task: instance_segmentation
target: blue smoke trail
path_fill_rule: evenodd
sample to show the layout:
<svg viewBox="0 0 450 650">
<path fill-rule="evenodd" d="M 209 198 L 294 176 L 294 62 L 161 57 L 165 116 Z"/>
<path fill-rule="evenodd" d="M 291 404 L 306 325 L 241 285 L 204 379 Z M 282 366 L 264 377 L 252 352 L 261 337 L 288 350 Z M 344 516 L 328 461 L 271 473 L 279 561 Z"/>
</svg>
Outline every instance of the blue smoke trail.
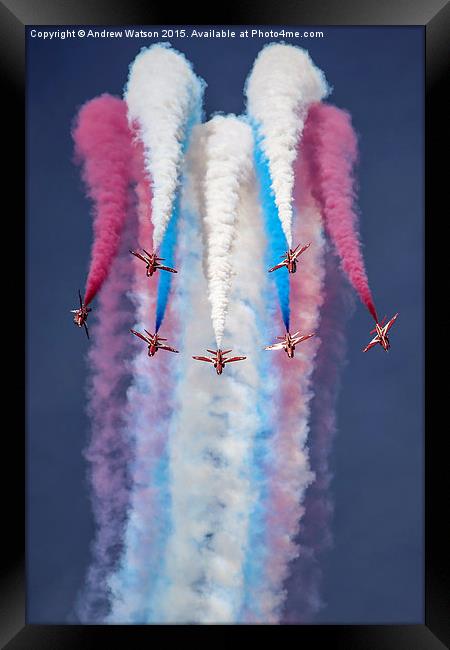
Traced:
<svg viewBox="0 0 450 650">
<path fill-rule="evenodd" d="M 179 208 L 181 213 L 180 226 L 180 269 L 183 274 L 183 283 L 176 283 L 173 298 L 175 312 L 188 322 L 195 317 L 190 300 L 192 289 L 196 282 L 196 276 L 200 269 L 201 261 L 201 253 L 189 244 L 193 241 L 200 241 L 200 234 L 196 215 L 181 197 Z M 158 572 L 148 600 L 149 608 L 147 622 L 156 623 L 164 622 L 167 614 L 164 609 L 164 602 L 167 591 L 171 584 L 168 568 L 171 558 L 167 554 L 167 542 L 174 529 L 174 520 L 172 507 L 170 458 L 173 453 L 170 441 L 178 427 L 183 425 L 176 409 L 169 425 L 168 442 L 168 447 L 165 454 L 166 464 L 167 498 L 164 503 L 165 521 L 165 553 L 159 563 Z M 184 357 L 180 355 L 182 359 L 177 359 L 173 366 L 173 384 L 175 388 L 174 403 L 179 404 L 182 392 L 185 388 L 182 380 L 186 372 L 186 363 L 190 363 L 190 357 Z M 181 350 L 185 348 L 186 332 L 185 326 L 180 330 L 178 342 Z"/>
<path fill-rule="evenodd" d="M 266 528 L 268 491 L 267 472 L 268 459 L 270 455 L 271 440 L 274 434 L 274 422 L 276 418 L 276 404 L 275 395 L 279 389 L 280 379 L 273 355 L 262 350 L 258 356 L 257 366 L 259 375 L 265 378 L 255 403 L 255 414 L 259 422 L 259 429 L 255 435 L 251 460 L 251 485 L 257 496 L 253 509 L 250 516 L 246 557 L 243 564 L 244 590 L 239 614 L 237 620 L 242 622 L 247 620 L 249 613 L 251 621 L 262 619 L 262 614 L 259 608 L 259 593 L 264 585 L 263 580 L 265 568 L 267 564 Z M 274 292 L 268 290 L 269 279 L 264 287 L 264 307 L 262 311 L 254 309 L 258 329 L 264 340 L 271 329 L 271 322 L 273 318 L 273 304 Z M 269 240 L 266 245 L 267 251 L 271 251 Z"/>
<path fill-rule="evenodd" d="M 267 563 L 267 550 L 265 542 L 268 490 L 267 481 L 267 459 L 269 454 L 270 442 L 273 432 L 273 414 L 274 396 L 278 380 L 272 359 L 267 355 L 260 355 L 258 370 L 261 375 L 268 378 L 261 390 L 255 407 L 261 425 L 255 436 L 251 464 L 252 468 L 251 477 L 252 486 L 258 495 L 249 522 L 248 546 L 243 566 L 244 584 L 244 592 L 238 620 L 244 622 L 249 611 L 257 620 L 261 620 L 261 613 L 258 606 L 259 600 L 257 595 L 261 587 L 265 567 Z M 268 329 L 266 322 L 260 317 L 257 324 L 263 331 Z M 267 314 L 270 314 L 270 308 L 267 303 Z M 266 302 L 270 302 L 268 296 Z"/>
<path fill-rule="evenodd" d="M 174 204 L 172 213 L 160 247 L 161 257 L 165 258 L 164 266 L 174 267 L 175 259 L 175 250 L 177 242 L 178 228 L 178 221 L 180 210 L 180 190 L 179 188 Z M 162 271 L 160 274 L 158 286 L 156 314 L 156 332 L 158 332 L 163 321 L 169 298 L 173 277 L 172 273 Z M 186 153 L 190 140 L 193 127 L 201 120 L 201 105 L 203 94 L 201 93 L 199 101 L 194 107 L 192 112 L 188 119 L 186 126 L 185 137 L 182 149 L 183 155 Z M 184 181 L 183 175 L 180 184 L 182 185 Z"/>
<path fill-rule="evenodd" d="M 170 560 L 165 551 L 169 537 L 173 532 L 173 520 L 171 487 L 170 448 L 170 438 L 174 429 L 182 425 L 178 417 L 172 417 L 169 426 L 167 447 L 161 459 L 158 471 L 155 475 L 155 484 L 160 488 L 163 499 L 161 511 L 165 515 L 162 524 L 163 535 L 161 547 L 164 553 L 159 561 L 157 570 L 152 577 L 152 587 L 147 599 L 146 623 L 158 623 L 165 619 L 162 607 L 162 596 L 168 588 L 170 581 L 167 574 L 167 564 Z M 181 213 L 180 236 L 180 247 L 181 251 L 180 270 L 184 272 L 184 283 L 177 283 L 173 296 L 175 313 L 188 320 L 194 316 L 189 302 L 190 296 L 189 284 L 195 283 L 195 274 L 188 273 L 200 263 L 201 254 L 189 245 L 192 241 L 198 240 L 199 235 L 194 214 L 185 206 L 181 192 L 176 204 L 177 216 Z M 185 372 L 186 359 L 180 364 L 181 359 L 171 358 L 171 375 L 174 388 L 175 386 L 174 404 L 178 403 L 183 386 L 181 381 Z M 179 334 L 178 344 L 183 350 L 187 329 L 183 327 Z M 184 176 L 181 185 L 186 185 Z"/>
<path fill-rule="evenodd" d="M 175 202 L 172 214 L 167 228 L 163 238 L 160 250 L 161 256 L 165 259 L 164 264 L 170 267 L 174 267 L 175 261 L 175 251 L 177 240 L 178 219 L 180 210 L 180 201 L 178 192 Z M 172 283 L 173 274 L 169 272 L 161 271 L 159 277 L 156 312 L 156 332 L 158 332 L 164 318 Z"/>
<path fill-rule="evenodd" d="M 260 196 L 268 242 L 266 253 L 266 260 L 267 266 L 272 266 L 281 261 L 282 257 L 289 247 L 280 221 L 271 184 L 269 164 L 261 146 L 261 138 L 258 134 L 257 128 L 253 127 L 255 136 L 255 165 L 260 184 Z M 273 278 L 276 285 L 283 321 L 287 331 L 289 331 L 290 321 L 290 287 L 288 273 L 284 268 L 273 272 Z"/>
</svg>

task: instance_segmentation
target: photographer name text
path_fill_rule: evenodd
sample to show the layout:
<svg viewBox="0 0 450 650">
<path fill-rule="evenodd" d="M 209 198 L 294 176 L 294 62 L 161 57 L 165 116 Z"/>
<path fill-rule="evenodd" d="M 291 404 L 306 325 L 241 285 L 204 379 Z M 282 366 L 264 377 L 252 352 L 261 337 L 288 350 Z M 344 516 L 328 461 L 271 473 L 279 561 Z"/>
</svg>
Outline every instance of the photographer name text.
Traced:
<svg viewBox="0 0 450 650">
<path fill-rule="evenodd" d="M 99 29 L 85 28 L 44 30 L 33 28 L 29 31 L 30 37 L 47 40 L 58 40 L 83 38 L 94 39 L 131 39 L 135 38 L 162 39 L 178 38 L 205 39 L 265 38 L 321 38 L 325 35 L 323 31 L 307 31 L 279 29 L 280 30 L 261 28 L 236 30 L 228 29 L 198 29 L 194 28 L 172 29 L 168 28 L 151 30 L 135 29 Z"/>
</svg>

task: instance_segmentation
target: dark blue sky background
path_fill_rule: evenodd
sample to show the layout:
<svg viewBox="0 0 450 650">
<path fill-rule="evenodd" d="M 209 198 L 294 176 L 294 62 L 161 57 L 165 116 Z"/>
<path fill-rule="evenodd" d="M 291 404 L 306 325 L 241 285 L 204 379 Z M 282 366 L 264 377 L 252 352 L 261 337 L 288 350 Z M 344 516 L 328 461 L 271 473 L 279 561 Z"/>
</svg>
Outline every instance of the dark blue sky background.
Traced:
<svg viewBox="0 0 450 650">
<path fill-rule="evenodd" d="M 324 28 L 324 39 L 288 41 L 306 47 L 334 89 L 329 101 L 350 111 L 360 139 L 359 198 L 362 238 L 370 282 L 380 316 L 401 312 L 391 336 L 392 349 L 388 355 L 378 348 L 365 355 L 360 351 L 368 340 L 371 323 L 367 312 L 359 303 L 348 327 L 348 362 L 344 368 L 338 408 L 338 432 L 333 451 L 334 547 L 324 559 L 323 598 L 327 604 L 316 621 L 334 623 L 423 623 L 423 179 L 423 28 L 352 28 Z M 71 120 L 82 103 L 104 92 L 121 95 L 130 63 L 142 47 L 155 41 L 144 39 L 96 39 L 39 40 L 27 37 L 28 83 L 27 110 L 28 155 L 27 192 L 28 199 L 27 302 L 29 317 L 27 338 L 28 380 L 28 621 L 32 623 L 66 622 L 89 561 L 89 545 L 94 532 L 82 453 L 90 427 L 85 412 L 86 338 L 74 328 L 69 310 L 75 306 L 77 288 L 83 289 L 91 244 L 91 217 L 77 168 L 72 164 Z M 219 111 L 241 113 L 244 109 L 242 87 L 258 52 L 269 39 L 197 40 L 171 39 L 171 43 L 191 60 L 197 73 L 207 81 L 206 115 Z"/>
</svg>

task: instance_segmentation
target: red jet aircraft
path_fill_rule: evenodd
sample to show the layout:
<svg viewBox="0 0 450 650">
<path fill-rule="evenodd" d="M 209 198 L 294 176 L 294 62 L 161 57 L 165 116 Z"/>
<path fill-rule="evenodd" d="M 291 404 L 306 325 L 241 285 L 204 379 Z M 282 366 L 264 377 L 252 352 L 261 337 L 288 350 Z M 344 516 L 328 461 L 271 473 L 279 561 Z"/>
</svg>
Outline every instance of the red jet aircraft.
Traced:
<svg viewBox="0 0 450 650">
<path fill-rule="evenodd" d="M 295 346 L 304 341 L 314 336 L 314 334 L 300 335 L 300 332 L 295 332 L 297 333 L 291 335 L 288 331 L 284 336 L 277 336 L 276 338 L 281 340 L 280 342 L 269 346 L 265 347 L 265 350 L 279 350 L 284 349 L 286 353 L 289 358 L 294 358 Z"/>
<path fill-rule="evenodd" d="M 298 258 L 302 253 L 308 249 L 311 244 L 310 242 L 299 249 L 300 244 L 294 249 L 290 249 L 281 257 L 284 257 L 283 261 L 267 271 L 270 273 L 285 266 L 287 267 L 289 273 L 295 273 L 296 271 Z"/>
<path fill-rule="evenodd" d="M 376 336 L 370 342 L 363 350 L 364 353 L 379 343 L 385 351 L 389 351 L 390 345 L 389 339 L 387 333 L 398 317 L 398 312 L 391 319 L 388 323 L 384 324 L 386 317 L 384 317 L 381 323 L 376 323 L 375 328 L 369 333 L 376 333 Z"/>
<path fill-rule="evenodd" d="M 143 330 L 146 332 L 147 336 L 144 335 L 132 329 L 130 331 L 135 335 L 146 342 L 148 346 L 148 356 L 153 357 L 159 349 L 170 351 L 178 354 L 178 350 L 166 345 L 159 343 L 162 341 L 166 341 L 167 339 L 159 337 L 157 333 L 153 334 L 149 333 L 147 330 Z"/>
<path fill-rule="evenodd" d="M 136 251 L 130 250 L 130 253 L 146 263 L 146 273 L 147 277 L 151 277 L 156 270 L 162 270 L 167 271 L 173 273 L 177 273 L 177 270 L 160 264 L 164 259 L 157 256 L 156 253 L 148 253 L 144 248 L 143 251 L 144 255 Z"/>
<path fill-rule="evenodd" d="M 76 315 L 73 318 L 74 323 L 80 328 L 84 326 L 87 337 L 89 340 L 89 336 L 88 329 L 86 323 L 87 318 L 88 314 L 91 310 L 91 308 L 87 308 L 83 303 L 80 291 L 78 291 L 80 304 L 80 309 L 69 310 Z"/>
<path fill-rule="evenodd" d="M 227 358 L 224 356 L 233 350 L 229 350 L 223 351 L 219 349 L 215 351 L 207 349 L 207 351 L 214 355 L 213 357 L 193 356 L 192 358 L 196 360 L 213 363 L 215 369 L 218 375 L 221 375 L 227 362 L 228 363 L 247 359 L 244 357 L 237 357 Z"/>
</svg>

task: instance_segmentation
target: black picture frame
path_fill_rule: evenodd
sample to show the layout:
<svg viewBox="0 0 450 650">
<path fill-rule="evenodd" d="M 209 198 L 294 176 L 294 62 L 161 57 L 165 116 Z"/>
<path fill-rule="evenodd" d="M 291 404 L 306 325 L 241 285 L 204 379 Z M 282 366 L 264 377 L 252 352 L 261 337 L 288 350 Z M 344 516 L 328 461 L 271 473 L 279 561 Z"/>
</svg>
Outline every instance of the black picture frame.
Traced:
<svg viewBox="0 0 450 650">
<path fill-rule="evenodd" d="M 189 6 L 175 16 L 170 7 L 163 8 L 133 0 L 99 0 L 88 2 L 77 0 L 1 0 L 0 5 L 0 58 L 4 88 L 4 145 L 10 154 L 5 187 L 15 188 L 12 227 L 18 230 L 4 239 L 21 252 L 25 226 L 20 214 L 23 198 L 24 158 L 25 26 L 30 25 L 147 25 L 151 24 L 168 25 L 178 24 L 303 25 L 311 26 L 364 25 L 422 25 L 426 35 L 426 213 L 429 221 L 425 226 L 426 261 L 426 379 L 425 398 L 426 402 L 425 455 L 426 459 L 425 608 L 423 625 L 327 625 L 239 627 L 238 635 L 255 634 L 262 627 L 264 635 L 294 633 L 297 644 L 324 644 L 332 648 L 371 650 L 431 650 L 448 647 L 450 640 L 448 542 L 445 523 L 448 516 L 448 470 L 444 450 L 446 425 L 444 420 L 439 421 L 440 409 L 445 408 L 445 384 L 436 380 L 437 369 L 443 364 L 441 339 L 446 333 L 442 326 L 433 328 L 442 322 L 442 298 L 440 262 L 448 258 L 445 238 L 432 237 L 438 225 L 448 214 L 444 197 L 449 182 L 443 177 L 448 167 L 444 137 L 448 110 L 444 99 L 449 61 L 450 5 L 444 0 L 358 0 L 331 0 L 276 3 L 260 2 L 254 7 L 245 0 L 230 14 L 229 9 L 214 17 L 203 7 L 200 12 Z M 27 625 L 25 617 L 25 439 L 16 423 L 16 435 L 8 438 L 7 464 L 11 470 L 3 500 L 3 542 L 7 545 L 2 555 L 3 569 L 0 580 L 0 642 L 10 650 L 52 648 L 85 648 L 116 645 L 130 647 L 140 647 L 162 635 L 180 634 L 181 642 L 187 643 L 206 633 L 206 626 L 61 626 Z M 17 306 L 17 315 L 24 312 L 16 284 L 10 304 Z M 235 631 L 236 626 L 214 626 L 223 628 L 224 639 Z M 12 390 L 18 395 L 23 382 L 19 375 Z M 32 315 L 28 314 L 27 322 L 30 327 Z"/>
</svg>

